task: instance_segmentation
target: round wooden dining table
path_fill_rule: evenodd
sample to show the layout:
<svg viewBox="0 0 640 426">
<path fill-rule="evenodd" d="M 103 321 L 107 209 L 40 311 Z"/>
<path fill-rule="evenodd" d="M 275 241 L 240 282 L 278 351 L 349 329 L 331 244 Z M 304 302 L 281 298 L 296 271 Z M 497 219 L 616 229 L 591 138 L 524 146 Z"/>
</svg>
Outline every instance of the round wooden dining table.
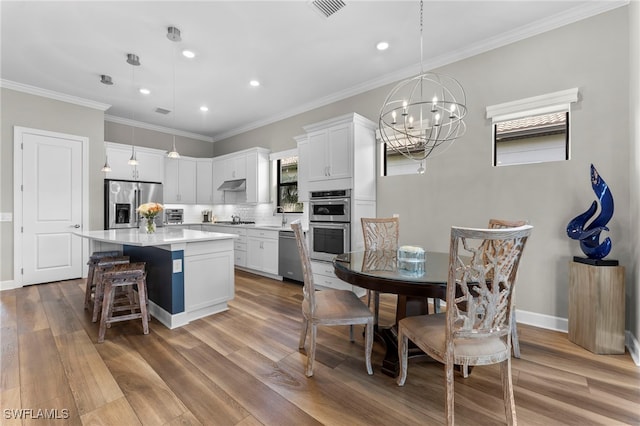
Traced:
<svg viewBox="0 0 640 426">
<path fill-rule="evenodd" d="M 428 298 L 435 298 L 433 313 L 438 310 L 438 300 L 446 300 L 446 291 L 449 263 L 449 253 L 431 252 L 426 252 L 425 273 L 420 275 L 409 273 L 398 268 L 397 255 L 396 250 L 381 250 L 377 251 L 358 251 L 341 254 L 335 257 L 333 261 L 334 270 L 337 277 L 353 285 L 383 293 L 398 294 L 395 323 L 392 327 L 380 327 L 376 325 L 376 338 L 382 341 L 386 348 L 386 352 L 382 367 L 383 373 L 395 378 L 399 373 L 399 367 L 397 335 L 397 324 L 399 320 L 408 316 L 429 314 Z M 416 347 L 409 348 L 409 358 L 427 357 Z"/>
</svg>

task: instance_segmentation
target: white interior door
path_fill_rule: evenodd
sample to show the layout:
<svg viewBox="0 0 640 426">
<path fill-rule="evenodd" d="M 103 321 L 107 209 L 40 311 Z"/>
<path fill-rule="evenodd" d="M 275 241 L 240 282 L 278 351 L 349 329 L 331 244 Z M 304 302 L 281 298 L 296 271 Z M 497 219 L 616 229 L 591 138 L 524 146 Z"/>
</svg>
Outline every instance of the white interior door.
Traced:
<svg viewBox="0 0 640 426">
<path fill-rule="evenodd" d="M 82 276 L 82 239 L 72 233 L 83 228 L 83 162 L 87 138 L 32 129 L 15 128 L 16 148 L 21 148 L 21 177 L 21 217 L 16 219 L 21 221 L 18 237 L 21 243 L 21 252 L 16 251 L 15 266 L 22 265 L 20 272 L 23 285 L 78 278 Z M 20 184 L 16 181 L 16 188 Z"/>
</svg>

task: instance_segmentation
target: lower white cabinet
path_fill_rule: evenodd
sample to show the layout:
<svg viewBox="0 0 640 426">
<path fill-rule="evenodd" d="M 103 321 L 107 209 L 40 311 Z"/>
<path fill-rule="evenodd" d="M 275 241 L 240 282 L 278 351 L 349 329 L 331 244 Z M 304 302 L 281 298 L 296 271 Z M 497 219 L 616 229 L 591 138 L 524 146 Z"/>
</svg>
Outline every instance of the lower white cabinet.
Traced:
<svg viewBox="0 0 640 426">
<path fill-rule="evenodd" d="M 185 288 L 184 293 L 185 311 L 197 318 L 200 311 L 206 312 L 212 306 L 218 306 L 234 298 L 233 256 L 230 245 L 223 250 L 210 244 L 192 243 L 193 247 L 189 247 L 185 250 L 184 261 Z M 213 275 L 210 271 L 217 271 Z"/>
<path fill-rule="evenodd" d="M 247 267 L 247 229 L 240 226 L 231 226 L 202 224 L 202 231 L 217 232 L 238 235 L 238 239 L 234 239 L 234 266 Z"/>
<path fill-rule="evenodd" d="M 366 292 L 363 288 L 355 286 L 343 281 L 335 275 L 333 264 L 329 262 L 311 261 L 311 268 L 313 273 L 314 283 L 316 287 L 332 289 L 353 291 L 358 297 L 362 297 Z"/>
<path fill-rule="evenodd" d="M 274 275 L 278 275 L 278 243 L 279 231 L 264 230 L 258 229 L 247 229 L 247 268 L 252 269 Z"/>
</svg>

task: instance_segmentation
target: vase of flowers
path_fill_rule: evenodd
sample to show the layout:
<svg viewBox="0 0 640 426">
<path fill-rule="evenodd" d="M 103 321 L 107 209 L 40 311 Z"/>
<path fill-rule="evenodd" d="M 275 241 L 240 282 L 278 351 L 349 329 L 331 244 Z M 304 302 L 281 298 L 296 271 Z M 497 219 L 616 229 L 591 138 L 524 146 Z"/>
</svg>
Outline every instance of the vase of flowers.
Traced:
<svg viewBox="0 0 640 426">
<path fill-rule="evenodd" d="M 146 233 L 151 234 L 156 231 L 155 217 L 163 210 L 163 206 L 161 204 L 153 202 L 145 203 L 141 205 L 137 208 L 137 212 L 144 217 L 145 221 L 144 229 Z"/>
</svg>

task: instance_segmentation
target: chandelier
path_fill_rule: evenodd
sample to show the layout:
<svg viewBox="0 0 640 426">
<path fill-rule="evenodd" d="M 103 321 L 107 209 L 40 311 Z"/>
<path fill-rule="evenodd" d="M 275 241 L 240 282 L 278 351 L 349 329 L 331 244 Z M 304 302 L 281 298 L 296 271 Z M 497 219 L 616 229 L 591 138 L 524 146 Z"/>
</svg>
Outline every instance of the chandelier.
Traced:
<svg viewBox="0 0 640 426">
<path fill-rule="evenodd" d="M 431 72 L 423 72 L 423 0 L 420 5 L 420 61 L 421 71 L 420 75 L 401 82 L 392 89 L 385 100 L 379 115 L 379 132 L 382 142 L 390 149 L 407 158 L 420 163 L 417 173 L 424 173 L 424 160 L 436 152 L 448 147 L 467 130 L 463 119 L 467 112 L 465 91 L 457 80 L 448 76 Z"/>
</svg>

